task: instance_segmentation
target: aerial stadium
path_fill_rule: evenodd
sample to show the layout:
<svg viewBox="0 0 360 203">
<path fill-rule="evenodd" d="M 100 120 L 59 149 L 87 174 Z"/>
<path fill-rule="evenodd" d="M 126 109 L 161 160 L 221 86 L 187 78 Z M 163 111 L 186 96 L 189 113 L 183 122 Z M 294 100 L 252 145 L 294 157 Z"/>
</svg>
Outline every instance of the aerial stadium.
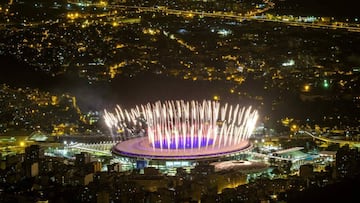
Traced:
<svg viewBox="0 0 360 203">
<path fill-rule="evenodd" d="M 138 106 L 129 110 L 123 109 L 119 106 L 116 107 L 114 112 L 104 111 L 104 119 L 114 139 L 120 140 L 112 149 L 113 153 L 119 156 L 139 160 L 186 161 L 209 160 L 218 160 L 238 154 L 250 149 L 252 146 L 249 139 L 255 127 L 258 116 L 258 112 L 250 107 L 235 106 L 226 104 L 222 105 L 217 101 L 201 101 L 203 102 L 175 100 L 177 101 L 156 102 Z"/>
</svg>

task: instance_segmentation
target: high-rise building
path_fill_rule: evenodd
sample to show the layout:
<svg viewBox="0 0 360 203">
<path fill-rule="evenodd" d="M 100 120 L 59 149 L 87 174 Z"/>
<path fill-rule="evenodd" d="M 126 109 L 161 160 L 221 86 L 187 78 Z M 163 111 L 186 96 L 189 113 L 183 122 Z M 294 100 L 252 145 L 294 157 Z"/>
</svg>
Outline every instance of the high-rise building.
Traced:
<svg viewBox="0 0 360 203">
<path fill-rule="evenodd" d="M 89 153 L 85 152 L 81 152 L 80 154 L 76 154 L 75 157 L 75 166 L 83 166 L 89 163 L 90 163 L 91 157 Z"/>
<path fill-rule="evenodd" d="M 360 152 L 356 149 L 351 149 L 350 150 L 349 145 L 345 145 L 338 150 L 336 154 L 336 171 L 339 178 L 352 177 L 359 174 L 360 172 Z"/>
<path fill-rule="evenodd" d="M 39 161 L 40 159 L 44 157 L 44 150 L 39 147 L 41 146 L 37 145 L 32 145 L 30 146 L 25 148 L 25 158 L 24 162 L 30 163 L 34 163 Z"/>
<path fill-rule="evenodd" d="M 32 145 L 30 146 L 25 148 L 25 156 L 23 164 L 23 166 L 26 178 L 27 177 L 33 177 L 39 175 L 39 169 L 40 161 L 43 157 L 44 159 L 44 150 L 39 147 L 41 146 L 37 145 Z"/>
</svg>

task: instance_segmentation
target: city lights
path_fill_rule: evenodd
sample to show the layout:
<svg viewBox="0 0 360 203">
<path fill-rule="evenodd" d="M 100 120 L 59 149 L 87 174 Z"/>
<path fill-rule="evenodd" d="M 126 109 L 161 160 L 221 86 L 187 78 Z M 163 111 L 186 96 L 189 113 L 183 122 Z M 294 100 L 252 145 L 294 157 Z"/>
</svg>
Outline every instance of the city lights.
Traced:
<svg viewBox="0 0 360 203">
<path fill-rule="evenodd" d="M 65 1 L 39 0 L 6 0 L 0 4 L 0 62 L 1 66 L 0 83 L 0 202 L 283 202 L 360 202 L 360 197 L 354 189 L 360 182 L 360 76 L 360 24 L 357 0 L 339 1 L 304 0 L 290 1 L 265 0 L 179 1 L 158 0 L 154 1 L 132 0 L 69 0 Z"/>
<path fill-rule="evenodd" d="M 323 86 L 324 88 L 328 88 L 329 86 L 328 80 L 325 79 L 323 82 Z"/>
<path fill-rule="evenodd" d="M 306 84 L 307 85 L 304 85 L 303 89 L 305 92 L 309 92 L 310 90 L 310 85 Z"/>
</svg>

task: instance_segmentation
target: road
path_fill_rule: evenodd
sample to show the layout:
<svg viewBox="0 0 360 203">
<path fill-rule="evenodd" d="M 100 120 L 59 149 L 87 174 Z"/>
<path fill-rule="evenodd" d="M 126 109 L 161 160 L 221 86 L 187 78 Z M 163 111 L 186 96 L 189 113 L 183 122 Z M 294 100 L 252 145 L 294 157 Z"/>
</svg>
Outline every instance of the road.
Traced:
<svg viewBox="0 0 360 203">
<path fill-rule="evenodd" d="M 342 146 L 347 144 L 347 145 L 355 147 L 360 147 L 360 142 L 353 141 L 341 140 L 329 139 L 329 138 L 317 136 L 307 131 L 299 131 L 299 133 L 302 133 L 310 136 L 314 138 L 315 139 L 316 139 L 329 143 L 333 143 L 340 144 Z"/>
</svg>

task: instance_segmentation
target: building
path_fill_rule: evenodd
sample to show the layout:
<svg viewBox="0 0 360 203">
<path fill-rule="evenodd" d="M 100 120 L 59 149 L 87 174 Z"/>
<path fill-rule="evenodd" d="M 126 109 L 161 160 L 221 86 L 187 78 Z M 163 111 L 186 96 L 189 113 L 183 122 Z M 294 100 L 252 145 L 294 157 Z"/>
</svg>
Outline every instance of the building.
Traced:
<svg viewBox="0 0 360 203">
<path fill-rule="evenodd" d="M 91 159 L 91 157 L 90 153 L 84 152 L 79 153 L 81 154 L 76 154 L 75 157 L 75 166 L 82 167 L 80 166 L 84 166 L 89 163 L 90 163 Z"/>
<path fill-rule="evenodd" d="M 338 178 L 341 178 L 352 177 L 359 174 L 360 172 L 360 154 L 357 148 L 353 149 L 350 148 L 349 145 L 345 145 L 338 150 L 336 154 L 336 173 Z"/>
</svg>

